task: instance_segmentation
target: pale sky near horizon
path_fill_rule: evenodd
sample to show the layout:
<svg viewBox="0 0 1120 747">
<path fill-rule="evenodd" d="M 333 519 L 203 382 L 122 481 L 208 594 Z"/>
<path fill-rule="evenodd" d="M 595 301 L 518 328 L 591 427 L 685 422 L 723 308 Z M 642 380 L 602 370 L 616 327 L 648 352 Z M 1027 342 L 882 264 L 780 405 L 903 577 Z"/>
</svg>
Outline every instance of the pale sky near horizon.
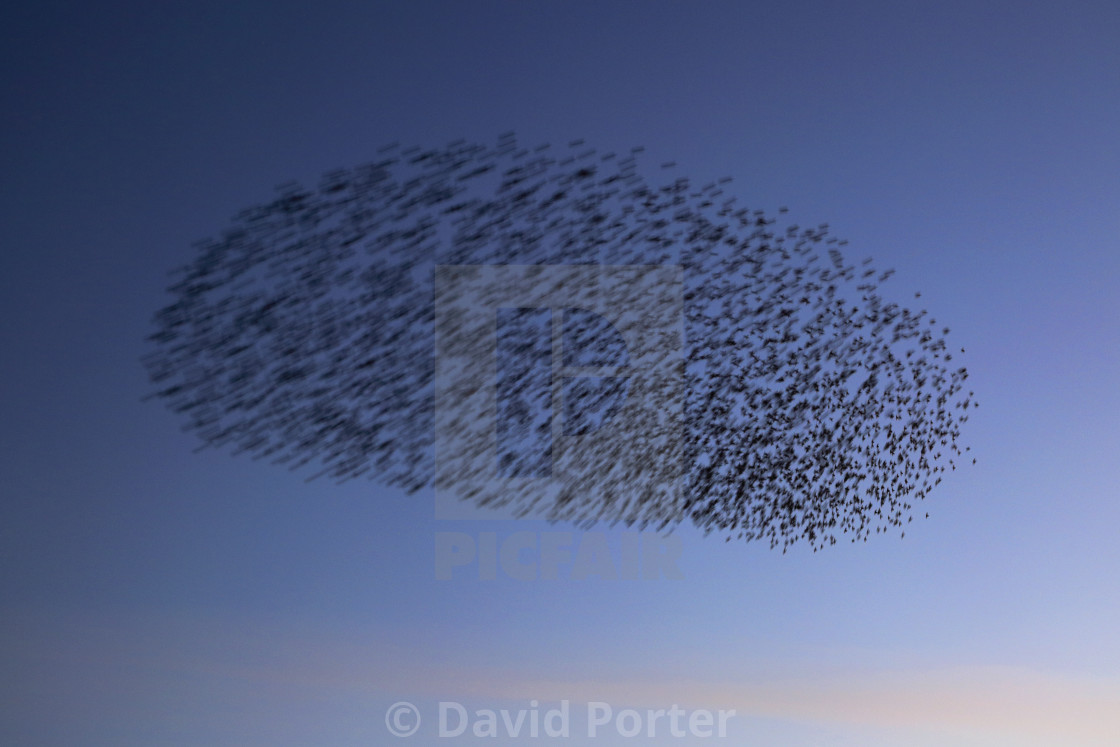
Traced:
<svg viewBox="0 0 1120 747">
<path fill-rule="evenodd" d="M 683 744 L 663 730 L 657 739 L 578 734 L 576 713 L 595 700 L 621 708 L 736 709 L 727 738 L 707 741 L 732 745 L 1109 745 L 1120 741 L 1120 292 L 1120 6 L 1107 2 L 1004 2 L 687 2 L 131 3 L 35 3 L 0 15 L 2 158 L 0 241 L 0 471 L 0 743 L 36 745 L 253 745 L 508 744 L 514 739 L 438 738 L 437 703 L 456 700 L 472 710 L 572 704 L 571 745 Z M 487 143 L 511 129 L 526 146 L 582 138 L 602 152 L 645 145 L 648 166 L 668 161 L 699 185 L 727 175 L 740 202 L 812 225 L 827 221 L 851 255 L 897 271 L 882 294 L 923 307 L 951 328 L 981 405 L 963 432 L 979 463 L 958 468 L 927 499 L 905 535 L 787 554 L 679 530 L 679 579 L 483 580 L 471 566 L 437 581 L 432 563 L 437 532 L 570 532 L 578 545 L 579 530 L 530 522 L 436 521 L 431 500 L 360 480 L 339 486 L 225 452 L 203 450 L 149 391 L 141 356 L 171 270 L 193 259 L 192 241 L 219 234 L 240 209 L 269 199 L 277 185 L 365 162 L 390 141 L 439 147 L 458 138 Z M 399 700 L 421 708 L 421 732 L 406 740 L 387 733 L 385 711 Z M 608 532 L 612 553 L 627 540 Z"/>
</svg>

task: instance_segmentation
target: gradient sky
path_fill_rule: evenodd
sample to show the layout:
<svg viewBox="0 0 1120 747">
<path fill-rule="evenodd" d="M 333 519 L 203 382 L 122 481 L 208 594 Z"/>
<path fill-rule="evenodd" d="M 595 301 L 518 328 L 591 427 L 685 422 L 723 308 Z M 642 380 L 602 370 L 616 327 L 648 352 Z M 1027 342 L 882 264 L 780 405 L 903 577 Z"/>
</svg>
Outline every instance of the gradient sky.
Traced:
<svg viewBox="0 0 1120 747">
<path fill-rule="evenodd" d="M 16 745 L 336 745 L 476 743 L 434 736 L 437 701 L 490 709 L 602 700 L 617 708 L 736 708 L 726 745 L 1099 745 L 1120 743 L 1120 152 L 1120 6 L 1113 2 L 577 2 L 195 3 L 27 3 L 0 16 L 0 382 L 0 743 Z M 949 475 L 905 534 L 783 554 L 681 530 L 680 580 L 482 580 L 468 571 L 438 582 L 432 564 L 437 531 L 573 531 L 534 523 L 435 521 L 431 494 L 407 495 L 365 481 L 337 485 L 198 446 L 160 402 L 140 400 L 149 388 L 140 359 L 171 270 L 193 259 L 192 242 L 219 233 L 240 209 L 269 199 L 277 185 L 370 160 L 389 141 L 438 146 L 462 137 L 485 143 L 512 129 L 526 146 L 582 138 L 603 152 L 645 145 L 648 165 L 670 160 L 698 185 L 728 175 L 740 203 L 831 226 L 852 254 L 898 270 L 881 292 L 906 304 L 914 292 L 961 346 L 980 404 L 963 434 L 979 461 Z M 410 741 L 388 735 L 384 710 L 399 699 L 417 703 L 426 722 Z M 564 744 L 637 744 L 643 739 L 573 737 Z"/>
</svg>

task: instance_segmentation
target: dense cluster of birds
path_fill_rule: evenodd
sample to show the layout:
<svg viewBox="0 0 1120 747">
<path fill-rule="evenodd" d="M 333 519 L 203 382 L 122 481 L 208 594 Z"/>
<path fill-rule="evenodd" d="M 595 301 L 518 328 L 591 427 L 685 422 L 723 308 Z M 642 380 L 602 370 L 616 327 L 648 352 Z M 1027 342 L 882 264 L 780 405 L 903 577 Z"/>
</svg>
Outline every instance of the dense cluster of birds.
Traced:
<svg viewBox="0 0 1120 747">
<path fill-rule="evenodd" d="M 170 289 L 175 299 L 156 315 L 151 351 L 144 360 L 155 391 L 206 445 L 225 447 L 343 480 L 363 475 L 415 492 L 436 485 L 436 266 L 660 266 L 680 268 L 680 338 L 664 346 L 676 353 L 682 383 L 654 409 L 681 415 L 662 428 L 672 439 L 651 440 L 641 431 L 566 453 L 569 484 L 561 484 L 549 506 L 529 497 L 518 512 L 581 522 L 620 521 L 663 529 L 690 520 L 708 532 L 785 547 L 804 540 L 815 549 L 847 536 L 856 541 L 911 521 L 914 507 L 963 456 L 958 437 L 975 399 L 944 338 L 950 332 L 929 316 L 880 297 L 877 287 L 892 274 L 846 258 L 826 226 L 786 225 L 723 194 L 727 179 L 697 189 L 681 177 L 653 187 L 637 172 L 642 150 L 601 154 L 576 140 L 566 148 L 522 148 L 511 134 L 487 146 L 458 141 L 437 149 L 383 147 L 372 164 L 326 174 L 316 189 L 285 184 L 272 200 L 241 212 L 222 235 L 199 243 L 195 260 L 180 270 Z M 526 439 L 519 456 L 538 468 L 549 440 L 528 438 L 552 403 L 517 385 L 514 364 L 506 370 L 503 420 Z M 618 397 L 618 380 L 565 390 L 563 407 L 572 422 Z M 666 295 L 643 287 L 626 301 L 638 319 L 665 309 Z M 583 323 L 573 311 L 564 334 L 590 340 L 594 313 Z M 471 493 L 468 501 L 519 506 L 506 484 L 504 494 Z M 498 343 L 510 356 L 526 350 Z M 642 456 L 621 465 L 625 453 Z"/>
</svg>

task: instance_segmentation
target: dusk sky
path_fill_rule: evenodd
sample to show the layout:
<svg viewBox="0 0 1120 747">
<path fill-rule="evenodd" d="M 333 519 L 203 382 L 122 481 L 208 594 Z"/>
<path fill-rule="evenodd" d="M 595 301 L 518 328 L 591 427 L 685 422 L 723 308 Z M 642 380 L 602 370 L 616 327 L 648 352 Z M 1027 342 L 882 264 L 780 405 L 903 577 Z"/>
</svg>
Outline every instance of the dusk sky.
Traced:
<svg viewBox="0 0 1120 747">
<path fill-rule="evenodd" d="M 439 737 L 439 702 L 459 702 L 467 711 L 571 706 L 571 736 L 539 742 L 586 745 L 710 743 L 747 746 L 1118 745 L 1120 737 L 1120 4 L 1106 0 L 1059 3 L 967 2 L 211 2 L 27 3 L 0 14 L 0 475 L 0 742 L 7 745 L 316 746 L 517 743 L 515 738 Z M 572 578 L 521 580 L 467 565 L 440 580 L 434 560 L 439 533 L 570 535 L 573 543 L 606 539 L 616 560 L 638 536 L 531 521 L 437 520 L 433 490 L 410 494 L 361 478 L 341 485 L 201 444 L 151 392 L 142 360 L 173 270 L 194 260 L 193 242 L 220 234 L 241 209 L 270 200 L 286 181 L 315 185 L 324 172 L 370 162 L 385 143 L 439 147 L 460 138 L 489 145 L 509 130 L 527 147 L 582 139 L 604 153 L 644 146 L 646 175 L 656 182 L 664 161 L 699 185 L 727 176 L 739 202 L 810 226 L 827 222 L 851 259 L 897 270 L 880 293 L 944 321 L 980 405 L 961 431 L 970 456 L 922 501 L 907 529 L 813 551 L 731 541 L 683 525 L 672 535 L 680 578 Z M 583 716 L 593 701 L 621 709 L 735 710 L 725 737 L 622 736 L 613 722 L 589 738 Z M 420 709 L 420 732 L 407 738 L 390 735 L 385 711 L 402 700 Z"/>
</svg>

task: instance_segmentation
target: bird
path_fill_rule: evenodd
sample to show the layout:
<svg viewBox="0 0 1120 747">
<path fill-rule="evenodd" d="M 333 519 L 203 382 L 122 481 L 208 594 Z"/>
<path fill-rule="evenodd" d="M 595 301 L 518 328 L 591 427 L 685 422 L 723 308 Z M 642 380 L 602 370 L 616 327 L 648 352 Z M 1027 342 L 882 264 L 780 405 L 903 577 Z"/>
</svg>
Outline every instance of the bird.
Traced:
<svg viewBox="0 0 1120 747">
<path fill-rule="evenodd" d="M 669 307 L 679 308 L 679 389 L 669 388 L 651 412 L 680 412 L 670 428 L 652 418 L 639 431 L 566 453 L 565 474 L 552 499 L 462 480 L 462 500 L 581 525 L 604 521 L 661 529 L 689 522 L 707 533 L 786 549 L 801 542 L 821 550 L 846 533 L 855 541 L 905 523 L 959 456 L 965 408 L 978 406 L 973 393 L 962 394 L 968 370 L 950 362 L 945 335 L 925 324 L 926 316 L 887 299 L 877 289 L 892 273 L 848 261 L 826 226 L 781 225 L 764 211 L 720 208 L 715 185 L 696 190 L 682 177 L 657 185 L 640 175 L 641 148 L 602 155 L 573 139 L 566 154 L 542 145 L 521 149 L 513 132 L 488 145 L 458 140 L 443 147 L 380 147 L 373 162 L 328 173 L 317 187 L 284 184 L 273 197 L 239 212 L 224 232 L 202 242 L 169 289 L 172 300 L 156 312 L 144 360 L 154 397 L 163 401 L 204 444 L 246 453 L 342 481 L 364 476 L 413 492 L 433 488 L 440 473 L 435 459 L 437 335 L 454 336 L 461 318 L 437 318 L 434 302 L 436 266 L 540 268 L 522 275 L 528 297 L 561 276 L 578 285 L 578 267 L 662 267 L 680 272 L 680 296 L 673 302 L 659 287 L 631 288 L 624 296 L 636 330 L 654 329 Z M 492 350 L 502 376 L 495 416 L 509 445 L 497 461 L 510 474 L 533 474 L 547 464 L 553 386 L 534 373 L 535 361 L 552 359 L 554 341 L 530 315 L 511 314 Z M 558 384 L 573 429 L 585 436 L 619 404 L 615 383 Z M 622 356 L 587 315 L 560 329 L 560 347 L 592 351 L 599 362 Z M 493 431 L 455 422 L 469 432 L 453 456 L 479 471 L 495 465 L 478 459 Z"/>
</svg>

